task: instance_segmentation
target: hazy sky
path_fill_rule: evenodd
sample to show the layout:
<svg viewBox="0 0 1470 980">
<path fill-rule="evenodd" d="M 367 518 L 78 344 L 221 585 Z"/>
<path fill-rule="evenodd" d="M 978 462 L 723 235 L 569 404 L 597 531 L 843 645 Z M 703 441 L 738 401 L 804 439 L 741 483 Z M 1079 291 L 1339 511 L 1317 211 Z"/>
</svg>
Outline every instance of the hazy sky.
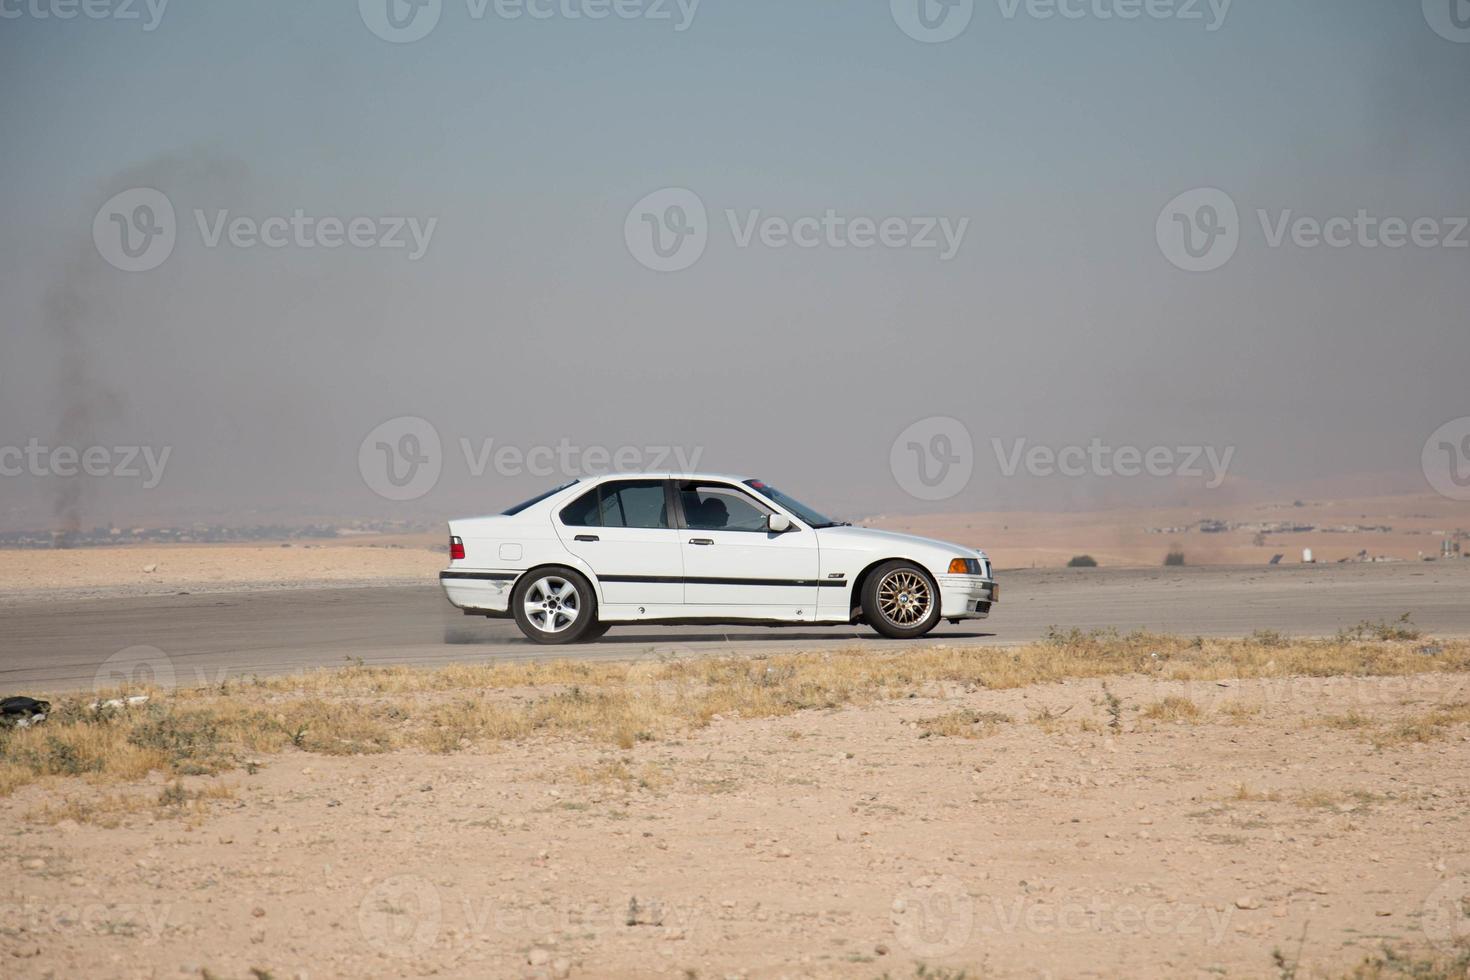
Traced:
<svg viewBox="0 0 1470 980">
<path fill-rule="evenodd" d="M 4 221 L 0 225 L 0 445 L 170 449 L 158 486 L 127 476 L 0 475 L 0 528 L 158 518 L 375 514 L 418 518 L 494 508 L 561 480 L 491 461 L 477 477 L 463 447 L 680 446 L 705 468 L 754 473 L 839 513 L 1032 506 L 1083 507 L 1310 485 L 1426 489 L 1420 454 L 1436 426 L 1470 414 L 1470 233 L 1454 218 L 1470 215 L 1470 10 L 1464 0 L 1215 0 L 1065 0 L 1056 4 L 977 0 L 963 33 L 939 44 L 916 39 L 920 1 L 624 0 L 536 0 L 536 18 L 494 0 L 426 0 L 432 31 L 408 44 L 381 39 L 416 10 L 403 0 L 181 4 L 128 4 L 137 19 L 57 19 L 53 0 L 0 0 Z M 1039 444 L 1055 452 L 1097 440 L 1108 447 L 1230 450 L 1223 489 L 1204 476 L 1066 475 L 1004 458 Z M 373 428 L 400 416 L 426 419 L 441 440 L 437 483 L 401 502 L 376 494 L 359 450 Z M 174 210 L 173 249 L 156 269 L 123 272 L 103 252 L 107 237 L 163 227 L 125 190 L 155 188 Z M 1204 237 L 1213 214 L 1236 249 L 1218 269 L 1186 272 L 1166 255 L 1170 227 Z M 665 272 L 636 238 L 652 222 L 692 222 L 705 250 L 689 267 Z M 901 472 L 909 441 L 967 461 L 970 479 L 926 495 Z M 707 211 L 707 230 L 659 196 L 645 217 L 634 204 L 665 187 L 690 190 Z M 361 244 L 324 248 L 319 219 L 366 218 Z M 1358 216 L 1368 220 L 1328 246 L 1292 222 Z M 970 10 L 926 0 L 925 21 L 950 29 Z M 1170 200 L 1200 187 L 1222 190 L 1238 216 L 1199 210 L 1219 197 Z M 1392 224 L 1423 219 L 1421 240 L 1388 248 Z M 225 226 L 243 216 L 282 247 L 258 244 Z M 932 439 L 951 433 L 934 416 L 961 422 L 974 451 Z M 751 224 L 775 216 L 812 248 Z M 286 230 L 298 209 L 312 231 Z M 889 218 L 892 246 L 872 241 Z M 103 14 L 123 0 L 88 0 Z"/>
</svg>

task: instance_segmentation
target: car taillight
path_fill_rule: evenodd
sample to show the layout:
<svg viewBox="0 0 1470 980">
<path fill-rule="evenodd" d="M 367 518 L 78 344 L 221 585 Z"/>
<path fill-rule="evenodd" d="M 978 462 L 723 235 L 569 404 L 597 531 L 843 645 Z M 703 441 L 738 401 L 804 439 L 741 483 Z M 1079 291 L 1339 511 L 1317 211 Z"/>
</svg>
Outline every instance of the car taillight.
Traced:
<svg viewBox="0 0 1470 980">
<path fill-rule="evenodd" d="M 462 560 L 466 557 L 464 545 L 462 539 L 457 536 L 451 536 L 450 541 L 450 554 L 451 560 Z"/>
</svg>

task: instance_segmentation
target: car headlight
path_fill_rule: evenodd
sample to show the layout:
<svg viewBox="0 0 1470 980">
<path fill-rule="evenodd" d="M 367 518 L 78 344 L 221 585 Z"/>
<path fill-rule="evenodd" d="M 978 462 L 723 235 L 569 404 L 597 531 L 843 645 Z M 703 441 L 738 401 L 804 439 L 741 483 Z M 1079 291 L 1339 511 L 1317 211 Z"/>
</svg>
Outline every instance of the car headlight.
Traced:
<svg viewBox="0 0 1470 980">
<path fill-rule="evenodd" d="M 950 562 L 948 573 L 956 575 L 983 575 L 981 560 L 977 558 L 955 558 Z"/>
</svg>

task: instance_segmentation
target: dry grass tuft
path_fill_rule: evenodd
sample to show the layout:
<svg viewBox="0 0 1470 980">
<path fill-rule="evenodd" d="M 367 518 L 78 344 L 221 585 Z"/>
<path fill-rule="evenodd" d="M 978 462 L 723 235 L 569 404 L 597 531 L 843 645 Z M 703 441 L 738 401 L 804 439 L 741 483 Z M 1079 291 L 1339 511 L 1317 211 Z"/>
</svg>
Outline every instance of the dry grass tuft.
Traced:
<svg viewBox="0 0 1470 980">
<path fill-rule="evenodd" d="M 1012 648 L 916 647 L 890 653 L 856 649 L 753 657 L 726 656 L 623 663 L 576 661 L 506 664 L 462 664 L 431 670 L 404 667 L 370 668 L 359 663 L 287 677 L 255 678 L 175 691 L 136 689 L 102 694 L 150 694 L 145 706 L 95 712 L 77 698 L 52 697 L 53 713 L 44 724 L 21 730 L 0 729 L 0 796 L 48 776 L 74 776 L 96 781 L 130 781 L 156 770 L 174 777 L 225 772 L 256 756 L 289 752 L 352 755 L 408 749 L 446 753 L 513 740 L 572 737 L 625 748 L 702 728 L 714 718 L 771 718 L 902 697 L 926 688 L 956 686 L 969 690 L 1002 690 L 1066 680 L 1141 675 L 1165 681 L 1454 673 L 1470 671 L 1470 641 L 1444 641 L 1433 658 L 1423 655 L 1412 641 L 1368 637 L 1325 640 L 1213 640 L 1106 631 L 1052 631 L 1046 640 Z M 1441 710 L 1395 736 L 1407 740 L 1436 736 L 1465 716 L 1462 704 Z M 975 735 L 986 723 L 956 718 L 939 726 Z M 1158 709 L 1185 717 L 1187 701 Z"/>
<path fill-rule="evenodd" d="M 1152 720 L 1167 722 L 1194 722 L 1200 720 L 1202 713 L 1199 707 L 1190 699 L 1178 696 L 1170 696 L 1154 702 L 1143 710 L 1142 716 Z"/>
<path fill-rule="evenodd" d="M 987 737 L 996 733 L 1001 725 L 1008 724 L 1012 721 L 1010 716 L 995 712 L 980 712 L 969 709 L 964 709 L 920 720 L 918 725 L 922 733 L 920 737 L 944 736 L 977 739 Z"/>
</svg>

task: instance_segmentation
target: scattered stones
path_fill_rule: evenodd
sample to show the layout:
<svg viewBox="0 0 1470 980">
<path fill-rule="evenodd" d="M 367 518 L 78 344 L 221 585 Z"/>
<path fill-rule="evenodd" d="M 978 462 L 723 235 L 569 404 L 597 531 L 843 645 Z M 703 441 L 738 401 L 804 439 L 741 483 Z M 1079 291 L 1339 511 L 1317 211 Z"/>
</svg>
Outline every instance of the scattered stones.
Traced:
<svg viewBox="0 0 1470 980">
<path fill-rule="evenodd" d="M 1261 903 L 1256 897 L 1249 895 L 1239 897 L 1235 901 L 1236 908 L 1243 910 L 1255 910 L 1261 908 Z"/>
</svg>

